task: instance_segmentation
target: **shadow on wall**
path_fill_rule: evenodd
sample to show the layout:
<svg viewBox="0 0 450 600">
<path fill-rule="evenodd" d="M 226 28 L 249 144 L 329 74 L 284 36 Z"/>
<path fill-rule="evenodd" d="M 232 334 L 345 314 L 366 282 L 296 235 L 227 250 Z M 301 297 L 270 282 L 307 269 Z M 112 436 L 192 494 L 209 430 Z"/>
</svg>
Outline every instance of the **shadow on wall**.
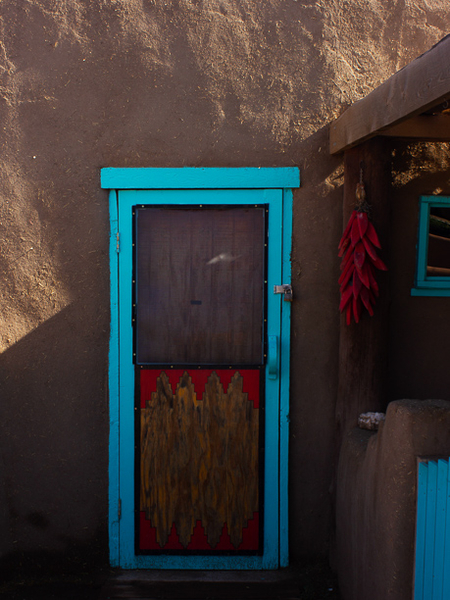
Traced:
<svg viewBox="0 0 450 600">
<path fill-rule="evenodd" d="M 449 145 L 445 143 L 419 143 L 411 144 L 396 142 L 392 168 L 393 189 L 392 196 L 389 274 L 391 302 L 389 313 L 389 401 L 401 398 L 442 398 L 450 401 L 450 379 L 448 367 L 448 356 L 450 352 L 450 322 L 448 318 L 449 299 L 444 297 L 410 297 L 415 275 L 419 199 L 421 195 L 450 195 L 450 164 Z"/>
<path fill-rule="evenodd" d="M 0 379 L 2 386 L 0 413 L 0 563 L 8 567 L 21 562 L 20 556 L 32 552 L 37 562 L 48 555 L 50 564 L 57 557 L 62 562 L 66 553 L 73 561 L 78 549 L 80 562 L 106 562 L 107 534 L 106 527 L 107 505 L 107 402 L 106 395 L 107 349 L 80 327 L 76 303 L 72 303 L 23 338 L 0 356 Z M 102 379 L 104 392 L 103 397 L 92 397 L 92 381 Z M 26 561 L 27 571 L 33 566 Z"/>
<path fill-rule="evenodd" d="M 385 422 L 376 433 L 354 428 L 344 440 L 340 456 L 337 483 L 337 562 L 340 589 L 343 600 L 377 600 L 381 599 L 408 600 L 412 599 L 415 541 L 417 457 L 450 456 L 450 402 L 439 400 L 399 400 L 389 404 Z"/>
</svg>

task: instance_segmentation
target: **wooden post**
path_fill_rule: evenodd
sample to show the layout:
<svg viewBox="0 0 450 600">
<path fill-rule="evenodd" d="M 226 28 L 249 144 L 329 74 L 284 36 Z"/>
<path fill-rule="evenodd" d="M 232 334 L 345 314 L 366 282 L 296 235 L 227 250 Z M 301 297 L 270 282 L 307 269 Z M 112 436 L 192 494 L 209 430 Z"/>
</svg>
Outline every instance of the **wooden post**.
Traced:
<svg viewBox="0 0 450 600">
<path fill-rule="evenodd" d="M 347 430 L 356 426 L 358 417 L 362 412 L 373 411 L 384 411 L 387 403 L 386 387 L 387 375 L 388 331 L 388 273 L 377 271 L 376 276 L 380 289 L 380 295 L 374 307 L 373 318 L 364 310 L 359 324 L 352 322 L 348 327 L 345 322 L 345 314 L 341 315 L 339 357 L 339 383 L 336 410 L 337 436 L 337 458 L 343 437 Z M 390 145 L 388 141 L 381 138 L 375 138 L 344 152 L 344 186 L 343 219 L 345 227 L 355 206 L 356 196 L 356 186 L 360 178 L 360 168 L 363 167 L 363 178 L 367 200 L 372 209 L 371 217 L 382 246 L 380 256 L 389 269 L 388 239 L 390 204 L 390 182 L 391 178 Z"/>
</svg>

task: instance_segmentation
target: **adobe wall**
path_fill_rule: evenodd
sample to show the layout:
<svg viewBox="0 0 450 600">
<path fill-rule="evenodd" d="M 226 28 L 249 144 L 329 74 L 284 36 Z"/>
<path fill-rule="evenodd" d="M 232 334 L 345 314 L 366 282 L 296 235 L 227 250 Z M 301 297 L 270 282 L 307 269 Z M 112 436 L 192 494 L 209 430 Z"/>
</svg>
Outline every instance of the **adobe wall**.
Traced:
<svg viewBox="0 0 450 600">
<path fill-rule="evenodd" d="M 385 420 L 377 433 L 355 428 L 350 431 L 343 444 L 339 462 L 337 482 L 337 537 L 336 556 L 340 590 L 343 600 L 410 600 L 412 596 L 415 533 L 417 457 L 450 456 L 450 402 L 439 400 L 399 400 L 389 404 Z"/>
<path fill-rule="evenodd" d="M 389 276 L 391 295 L 389 330 L 390 334 L 389 361 L 389 399 L 405 398 L 439 398 L 450 400 L 450 371 L 448 367 L 448 357 L 450 353 L 450 322 L 449 317 L 450 297 L 411 297 L 411 289 L 414 285 L 418 223 L 419 196 L 424 195 L 450 195 L 450 145 L 446 143 L 418 144 L 396 143 L 392 166 L 393 178 L 390 242 L 390 264 Z"/>
<path fill-rule="evenodd" d="M 108 426 L 107 375 L 109 322 L 108 229 L 107 193 L 99 188 L 100 167 L 241 166 L 300 166 L 303 186 L 294 195 L 293 285 L 291 449 L 291 559 L 326 555 L 330 525 L 330 483 L 333 471 L 334 419 L 338 350 L 338 264 L 336 248 L 342 227 L 342 162 L 328 155 L 327 125 L 349 103 L 353 103 L 444 36 L 450 24 L 446 3 L 419 1 L 410 6 L 367 0 L 306 2 L 270 0 L 107 0 L 27 1 L 4 0 L 0 4 L 0 141 L 2 152 L 0 171 L 1 300 L 0 419 L 0 556 L 5 564 L 28 564 L 29 557 L 62 557 L 75 550 L 81 562 L 106 561 L 107 542 Z"/>
</svg>

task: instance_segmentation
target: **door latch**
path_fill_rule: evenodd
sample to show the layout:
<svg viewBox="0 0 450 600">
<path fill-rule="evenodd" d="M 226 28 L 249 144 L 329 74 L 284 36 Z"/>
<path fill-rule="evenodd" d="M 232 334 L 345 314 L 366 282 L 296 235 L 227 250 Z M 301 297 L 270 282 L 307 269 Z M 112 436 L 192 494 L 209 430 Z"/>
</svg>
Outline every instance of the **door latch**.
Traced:
<svg viewBox="0 0 450 600">
<path fill-rule="evenodd" d="M 284 301 L 292 302 L 293 298 L 293 294 L 292 285 L 290 284 L 283 284 L 281 285 L 275 285 L 274 288 L 274 294 L 284 294 Z"/>
</svg>

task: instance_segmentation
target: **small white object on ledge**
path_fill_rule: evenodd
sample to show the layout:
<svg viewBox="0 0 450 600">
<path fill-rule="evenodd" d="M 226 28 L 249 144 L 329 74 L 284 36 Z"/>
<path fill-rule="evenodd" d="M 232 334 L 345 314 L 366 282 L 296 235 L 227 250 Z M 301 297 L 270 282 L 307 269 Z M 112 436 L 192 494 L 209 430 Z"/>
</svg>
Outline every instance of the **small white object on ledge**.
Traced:
<svg viewBox="0 0 450 600">
<path fill-rule="evenodd" d="M 368 412 L 360 415 L 358 419 L 358 426 L 363 429 L 372 430 L 378 430 L 379 424 L 385 420 L 385 413 L 377 412 Z"/>
</svg>

